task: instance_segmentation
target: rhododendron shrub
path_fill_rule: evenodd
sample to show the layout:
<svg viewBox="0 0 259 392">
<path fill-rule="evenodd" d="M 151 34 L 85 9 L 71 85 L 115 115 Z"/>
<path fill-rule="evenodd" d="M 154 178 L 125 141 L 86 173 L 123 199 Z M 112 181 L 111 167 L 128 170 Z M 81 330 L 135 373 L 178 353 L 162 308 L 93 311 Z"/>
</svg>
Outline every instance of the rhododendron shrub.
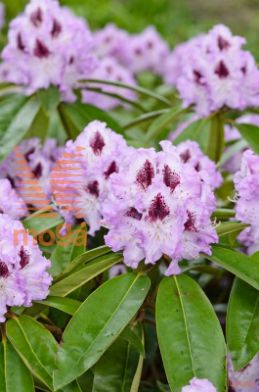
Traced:
<svg viewBox="0 0 259 392">
<path fill-rule="evenodd" d="M 252 54 L 246 48 L 245 38 L 234 35 L 226 26 L 218 25 L 193 37 L 187 42 L 171 47 L 154 25 L 137 32 L 125 31 L 111 22 L 94 30 L 90 14 L 88 22 L 55 0 L 30 0 L 21 14 L 5 22 L 0 73 L 0 392 L 70 392 L 257 392 L 259 376 L 258 362 L 259 218 L 259 70 Z M 9 4 L 5 12 L 9 18 Z"/>
</svg>

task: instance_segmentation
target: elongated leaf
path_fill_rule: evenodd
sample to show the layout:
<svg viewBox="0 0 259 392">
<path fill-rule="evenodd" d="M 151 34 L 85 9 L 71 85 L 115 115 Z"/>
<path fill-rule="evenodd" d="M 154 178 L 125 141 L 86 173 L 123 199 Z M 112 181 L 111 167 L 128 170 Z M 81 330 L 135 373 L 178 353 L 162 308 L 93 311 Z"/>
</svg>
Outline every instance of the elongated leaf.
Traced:
<svg viewBox="0 0 259 392">
<path fill-rule="evenodd" d="M 30 128 L 32 124 L 34 119 L 38 112 L 40 108 L 40 103 L 37 98 L 34 96 L 28 100 L 12 120 L 10 124 L 7 128 L 5 132 L 0 139 L 0 159 L 4 159 L 12 150 L 14 146 L 18 144 L 26 134 Z"/>
<path fill-rule="evenodd" d="M 224 222 L 219 224 L 217 228 L 217 232 L 219 236 L 223 236 L 229 234 L 236 234 L 237 235 L 248 226 L 248 225 L 240 223 L 240 222 L 231 221 L 229 222 Z"/>
<path fill-rule="evenodd" d="M 59 275 L 68 267 L 70 262 L 78 256 L 80 256 L 84 252 L 86 245 L 87 239 L 86 228 L 85 224 L 81 226 L 77 226 L 71 230 L 64 236 L 60 237 L 57 245 L 51 255 L 51 267 L 50 272 L 53 277 L 55 277 Z"/>
<path fill-rule="evenodd" d="M 253 150 L 258 154 L 259 154 L 259 127 L 249 124 L 240 124 L 236 123 L 235 125 L 243 137 L 248 143 Z"/>
<path fill-rule="evenodd" d="M 70 298 L 54 297 L 50 296 L 45 300 L 41 301 L 37 301 L 37 303 L 45 305 L 59 310 L 70 315 L 73 315 L 78 309 L 81 305 L 81 302 Z"/>
<path fill-rule="evenodd" d="M 9 342 L 4 339 L 0 344 L 0 392 L 34 392 L 34 387 L 32 377 L 29 371 L 24 364 Z"/>
<path fill-rule="evenodd" d="M 29 217 L 23 220 L 23 224 L 25 228 L 29 230 L 31 234 L 35 237 L 52 229 L 63 223 L 63 219 L 58 213 L 52 212 L 47 212 L 41 211 L 43 212 L 38 212 L 29 216 Z M 54 232 L 54 240 L 56 237 L 57 232 Z"/>
<path fill-rule="evenodd" d="M 212 246 L 213 251 L 211 256 L 205 256 L 210 260 L 220 265 L 226 269 L 255 288 L 259 290 L 259 255 L 251 257 L 236 251 L 216 245 Z"/>
<path fill-rule="evenodd" d="M 106 122 L 109 127 L 115 131 L 119 133 L 123 133 L 122 128 L 118 125 L 116 121 L 111 118 L 108 114 L 95 106 L 78 103 L 73 104 L 61 104 L 59 107 L 60 116 L 65 129 L 67 130 L 69 136 L 73 139 L 86 127 L 88 123 L 94 120 L 98 120 Z"/>
<path fill-rule="evenodd" d="M 115 264 L 121 262 L 124 258 L 119 254 L 109 254 L 109 255 L 101 257 L 88 264 L 84 267 L 61 280 L 56 283 L 52 286 L 49 293 L 53 296 L 65 297 L 66 296 L 92 279 L 108 269 Z"/>
<path fill-rule="evenodd" d="M 105 246 L 100 246 L 100 247 L 89 250 L 82 254 L 78 256 L 73 260 L 71 262 L 64 271 L 62 275 L 66 275 L 72 271 L 73 271 L 79 268 L 83 265 L 88 263 L 88 262 L 93 260 L 101 256 L 111 253 L 111 249 L 109 247 Z"/>
<path fill-rule="evenodd" d="M 125 274 L 108 281 L 101 286 L 93 293 L 89 296 L 75 314 L 69 323 L 63 335 L 64 343 L 59 351 L 57 364 L 58 368 L 54 373 L 54 380 L 55 390 L 61 388 L 81 375 L 95 364 L 112 343 L 113 343 L 141 306 L 146 296 L 150 286 L 149 278 L 145 276 L 130 274 Z"/>
<path fill-rule="evenodd" d="M 139 354 L 128 342 L 119 338 L 106 352 L 102 357 L 95 367 L 94 373 L 93 392 L 115 392 L 120 391 L 127 392 L 131 392 L 132 381 L 137 370 L 139 359 Z"/>
<path fill-rule="evenodd" d="M 239 370 L 246 366 L 259 350 L 259 331 L 258 327 L 259 323 L 259 291 L 255 289 L 240 279 L 236 279 L 233 286 L 228 307 L 227 322 L 227 340 L 233 363 L 235 369 Z"/>
<path fill-rule="evenodd" d="M 156 309 L 157 330 L 159 345 L 167 377 L 170 387 L 173 392 L 180 392 L 183 386 L 187 384 L 194 377 L 209 379 L 215 386 L 218 392 L 225 392 L 226 380 L 226 350 L 224 338 L 220 325 L 212 306 L 198 284 L 188 276 L 184 275 L 171 278 L 165 278 L 160 285 L 157 298 Z"/>
<path fill-rule="evenodd" d="M 198 119 L 185 128 L 176 138 L 174 141 L 174 144 L 177 145 L 187 140 L 192 140 L 197 142 L 200 146 L 204 153 L 205 152 L 207 151 L 209 133 L 209 129 L 210 123 L 209 119 Z"/>
<path fill-rule="evenodd" d="M 159 138 L 160 133 L 167 127 L 170 125 L 172 126 L 174 121 L 180 117 L 186 110 L 187 109 L 182 109 L 181 107 L 177 106 L 178 107 L 174 108 L 167 113 L 163 114 L 154 121 L 149 128 L 146 134 L 146 141 L 150 141 L 154 139 L 155 138 Z"/>
<path fill-rule="evenodd" d="M 1 97 L 0 98 L 0 138 L 4 134 L 15 116 L 20 110 L 23 105 L 28 98 L 27 99 L 24 95 L 14 94 L 10 94 L 12 95 L 8 95 Z"/>
<path fill-rule="evenodd" d="M 36 378 L 40 380 L 43 384 L 52 390 L 53 389 L 52 374 L 55 364 L 55 359 L 58 347 L 56 342 L 52 335 L 38 322 L 27 316 L 23 315 L 18 318 L 13 319 L 8 321 L 6 327 L 7 336 L 15 349 L 16 350 L 27 367 Z"/>
</svg>

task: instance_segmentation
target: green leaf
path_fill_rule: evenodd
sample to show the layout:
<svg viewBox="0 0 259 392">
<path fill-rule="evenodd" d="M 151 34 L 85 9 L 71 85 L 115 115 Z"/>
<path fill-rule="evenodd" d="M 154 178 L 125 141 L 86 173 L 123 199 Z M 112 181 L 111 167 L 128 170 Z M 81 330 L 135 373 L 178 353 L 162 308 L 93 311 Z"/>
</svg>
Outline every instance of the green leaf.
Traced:
<svg viewBox="0 0 259 392">
<path fill-rule="evenodd" d="M 58 89 L 56 87 L 52 86 L 45 90 L 41 90 L 37 92 L 38 97 L 41 103 L 41 105 L 43 109 L 48 116 L 50 116 L 52 112 L 56 109 L 60 101 L 60 93 Z"/>
<path fill-rule="evenodd" d="M 206 258 L 218 264 L 226 269 L 255 288 L 259 290 L 259 256 L 257 257 L 246 256 L 246 255 L 231 249 L 226 248 L 218 245 L 213 245 L 212 247 L 213 251 L 211 256 L 206 256 Z"/>
<path fill-rule="evenodd" d="M 208 142 L 209 130 L 210 123 L 209 119 L 200 119 L 193 122 L 188 126 L 178 135 L 174 141 L 174 145 L 177 145 L 187 140 L 191 140 L 196 141 L 200 146 L 204 153 L 205 152 L 207 151 Z"/>
<path fill-rule="evenodd" d="M 233 221 L 228 221 L 230 222 L 221 222 L 217 227 L 217 233 L 219 236 L 223 236 L 229 234 L 234 234 L 238 235 L 241 231 L 245 229 L 248 225 Z"/>
<path fill-rule="evenodd" d="M 49 331 L 43 327 L 44 326 L 32 318 L 24 315 L 17 318 L 7 321 L 6 330 L 7 336 L 15 349 L 18 353 L 25 364 L 32 374 L 51 390 L 53 389 L 52 373 L 55 366 L 55 360 L 58 346 L 55 340 Z"/>
<path fill-rule="evenodd" d="M 243 137 L 248 143 L 250 146 L 255 152 L 255 153 L 259 154 L 259 127 L 249 124 L 240 124 L 236 123 L 235 126 Z"/>
<path fill-rule="evenodd" d="M 0 138 L 4 134 L 15 116 L 20 110 L 23 105 L 28 98 L 27 99 L 24 95 L 16 94 L 12 94 L 6 96 L 0 97 Z"/>
<path fill-rule="evenodd" d="M 96 248 L 89 250 L 82 254 L 76 257 L 67 267 L 64 271 L 62 275 L 66 275 L 75 270 L 79 268 L 83 265 L 101 256 L 106 255 L 110 253 L 112 253 L 110 248 L 106 246 L 101 246 Z"/>
<path fill-rule="evenodd" d="M 73 315 L 78 309 L 81 305 L 82 303 L 79 301 L 70 298 L 54 297 L 50 296 L 45 300 L 41 301 L 37 301 L 37 303 L 51 307 L 59 310 L 70 315 Z"/>
<path fill-rule="evenodd" d="M 98 108 L 94 106 L 80 103 L 70 104 L 65 104 L 63 103 L 59 105 L 59 111 L 62 122 L 70 138 L 74 139 L 78 136 L 81 131 L 86 127 L 88 123 L 94 120 L 98 120 L 106 122 L 108 126 L 116 132 L 123 133 L 122 128 L 118 125 L 116 121 L 111 118 L 107 113 Z"/>
<path fill-rule="evenodd" d="M 124 329 L 124 330 L 119 337 L 125 340 L 129 343 L 130 343 L 132 347 L 134 347 L 144 358 L 145 354 L 145 350 L 141 338 L 142 340 L 142 337 L 138 335 L 132 327 L 129 326 Z"/>
<path fill-rule="evenodd" d="M 83 254 L 86 244 L 87 238 L 86 225 L 84 224 L 80 226 L 75 226 L 72 230 L 68 230 L 67 235 L 60 237 L 57 245 L 51 255 L 51 267 L 50 272 L 53 277 L 55 277 L 62 273 L 68 266 L 71 261 L 79 255 Z"/>
<path fill-rule="evenodd" d="M 23 220 L 23 224 L 25 228 L 29 230 L 31 234 L 35 237 L 50 230 L 52 235 L 55 239 L 57 234 L 57 232 L 53 232 L 52 229 L 60 225 L 62 225 L 63 221 L 63 219 L 58 213 L 41 210 L 42 211 L 38 211 L 30 216 Z"/>
<path fill-rule="evenodd" d="M 81 375 L 95 364 L 116 339 L 136 313 L 141 306 L 147 294 L 150 287 L 150 281 L 148 277 L 134 274 L 133 273 L 119 276 L 106 282 L 88 297 L 75 314 L 65 329 L 63 337 L 64 342 L 59 351 L 57 365 L 58 369 L 54 373 L 54 380 L 55 390 L 61 388 Z"/>
<path fill-rule="evenodd" d="M 226 384 L 226 350 L 224 338 L 219 322 L 211 304 L 197 283 L 189 277 L 185 275 L 169 278 L 164 278 L 160 285 L 157 298 L 156 309 L 157 332 L 159 345 L 169 385 L 172 391 L 176 392 L 180 392 L 183 386 L 189 383 L 190 379 L 194 377 L 209 379 L 217 389 L 218 392 L 225 392 Z"/>
<path fill-rule="evenodd" d="M 131 392 L 132 381 L 137 370 L 139 359 L 139 353 L 126 341 L 120 338 L 119 337 L 106 352 L 95 366 L 93 387 L 92 392 L 115 392 L 120 391 L 127 392 Z"/>
<path fill-rule="evenodd" d="M 34 388 L 32 376 L 21 360 L 18 355 L 12 347 L 10 343 L 4 339 L 0 344 L 0 392 L 34 392 Z"/>
<path fill-rule="evenodd" d="M 219 161 L 221 157 L 224 150 L 224 123 L 221 115 L 217 113 L 210 120 L 211 125 L 210 126 L 210 132 L 208 145 L 207 149 L 207 153 L 208 157 L 217 162 Z"/>
<path fill-rule="evenodd" d="M 14 117 L 9 125 L 6 130 L 4 134 L 1 135 L 0 142 L 0 159 L 4 159 L 12 150 L 14 146 L 18 144 L 23 138 L 26 134 L 30 128 L 40 108 L 40 103 L 38 99 L 33 95 L 22 107 Z"/>
<path fill-rule="evenodd" d="M 259 331 L 258 327 L 259 321 L 259 291 L 255 289 L 240 279 L 236 279 L 233 285 L 228 307 L 227 320 L 227 340 L 229 349 L 231 354 L 234 367 L 237 370 L 244 368 L 252 359 L 259 350 Z"/>
<path fill-rule="evenodd" d="M 64 297 L 71 293 L 92 279 L 108 269 L 115 264 L 121 262 L 123 259 L 122 255 L 113 253 L 108 255 L 101 257 L 88 264 L 84 267 L 77 271 L 72 273 L 64 278 L 60 280 L 51 287 L 50 292 L 51 295 L 54 296 Z"/>
<path fill-rule="evenodd" d="M 171 127 L 173 124 L 173 122 L 177 120 L 182 114 L 186 112 L 186 109 L 182 109 L 179 105 L 168 112 L 168 113 L 163 114 L 156 119 L 151 125 L 148 130 L 146 134 L 146 142 L 151 141 L 157 138 L 159 138 L 159 136 L 164 129 L 170 125 Z"/>
</svg>

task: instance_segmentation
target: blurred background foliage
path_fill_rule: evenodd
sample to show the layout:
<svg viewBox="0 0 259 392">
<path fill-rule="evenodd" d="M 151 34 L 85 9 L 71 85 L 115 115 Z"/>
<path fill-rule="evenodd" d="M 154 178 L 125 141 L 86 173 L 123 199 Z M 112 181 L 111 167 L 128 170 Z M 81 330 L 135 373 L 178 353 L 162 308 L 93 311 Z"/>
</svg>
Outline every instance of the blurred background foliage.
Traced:
<svg viewBox="0 0 259 392">
<path fill-rule="evenodd" d="M 112 22 L 125 29 L 131 32 L 138 32 L 145 28 L 148 24 L 154 24 L 165 38 L 169 41 L 172 47 L 176 44 L 185 40 L 202 31 L 206 31 L 217 23 L 223 23 L 229 26 L 235 34 L 244 35 L 247 39 L 249 48 L 259 61 L 259 0 L 145 0 L 60 0 L 61 3 L 70 7 L 79 15 L 84 16 L 88 21 L 90 27 L 94 29 L 102 27 L 107 23 Z M 22 10 L 27 1 L 25 0 L 3 0 L 6 6 L 8 19 L 10 19 Z"/>
</svg>

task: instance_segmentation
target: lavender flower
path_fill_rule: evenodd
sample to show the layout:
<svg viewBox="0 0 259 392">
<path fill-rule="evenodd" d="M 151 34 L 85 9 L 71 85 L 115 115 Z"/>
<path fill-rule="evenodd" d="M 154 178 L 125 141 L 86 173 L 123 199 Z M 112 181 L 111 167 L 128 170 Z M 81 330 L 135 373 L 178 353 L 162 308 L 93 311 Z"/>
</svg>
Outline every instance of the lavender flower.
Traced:
<svg viewBox="0 0 259 392">
<path fill-rule="evenodd" d="M 3 80 L 16 84 L 24 85 L 28 94 L 31 94 L 39 89 L 45 89 L 52 85 L 57 86 L 60 90 L 65 101 L 73 101 L 75 97 L 73 90 L 78 79 L 82 79 L 88 76 L 93 70 L 95 66 L 95 59 L 92 53 L 92 46 L 93 46 L 91 33 L 83 20 L 73 15 L 68 9 L 60 7 L 56 0 L 31 0 L 23 13 L 11 22 L 8 37 L 8 43 L 2 52 L 3 62 L 1 69 L 1 75 Z"/>
<path fill-rule="evenodd" d="M 245 368 L 238 371 L 234 371 L 231 359 L 229 356 L 228 361 L 228 370 L 229 382 L 232 389 L 236 392 L 258 392 L 259 390 L 258 370 L 259 360 L 259 355 L 257 354 L 249 363 Z"/>
<path fill-rule="evenodd" d="M 165 80 L 169 83 L 176 86 L 183 101 L 184 106 L 194 105 L 196 112 L 202 116 L 207 116 L 212 112 L 225 107 L 242 110 L 250 106 L 257 106 L 259 102 L 259 73 L 253 56 L 248 52 L 241 49 L 246 40 L 240 37 L 233 36 L 228 28 L 219 24 L 213 28 L 208 34 L 200 36 L 177 48 L 169 58 L 165 71 Z"/>
<path fill-rule="evenodd" d="M 215 199 L 209 186 L 201 180 L 200 174 L 190 165 L 184 163 L 177 150 L 170 142 L 161 142 L 163 151 L 157 153 L 152 149 L 129 150 L 119 173 L 114 173 L 110 179 L 110 191 L 103 203 L 104 225 L 110 230 L 105 238 L 105 243 L 115 251 L 123 250 L 125 264 L 133 268 L 137 267 L 140 261 L 144 259 L 146 264 L 155 264 L 163 255 L 167 255 L 172 260 L 166 272 L 167 275 L 180 273 L 178 263 L 182 258 L 194 259 L 199 257 L 200 251 L 210 255 L 210 244 L 218 241 L 215 230 L 210 220 L 210 216 L 215 208 Z"/>
<path fill-rule="evenodd" d="M 129 68 L 132 72 L 137 73 L 148 70 L 155 73 L 159 75 L 162 73 L 163 67 L 164 62 L 167 57 L 169 53 L 169 48 L 167 44 L 161 37 L 157 31 L 154 26 L 148 26 L 142 33 L 130 36 L 122 49 L 120 53 L 120 59 L 125 66 Z"/>
<path fill-rule="evenodd" d="M 209 380 L 205 379 L 203 379 L 193 378 L 190 382 L 190 384 L 182 388 L 182 392 L 217 392 L 216 388 L 213 385 Z"/>
<path fill-rule="evenodd" d="M 237 192 L 238 200 L 236 204 L 236 218 L 242 222 L 251 225 L 243 231 L 238 237 L 241 243 L 243 243 L 247 248 L 249 254 L 252 254 L 259 250 L 259 211 L 258 207 L 259 203 L 259 156 L 255 155 L 251 150 L 246 150 L 243 155 L 240 171 L 234 176 L 235 187 Z"/>
<path fill-rule="evenodd" d="M 34 239 L 27 233 L 19 221 L 12 220 L 8 215 L 2 214 L 0 217 L 0 296 L 0 322 L 5 322 L 5 314 L 7 311 L 7 307 L 16 306 L 31 306 L 33 300 L 41 300 L 47 297 L 50 284 L 52 279 L 46 271 L 50 266 L 50 262 L 44 258 L 38 246 L 34 243 Z"/>
<path fill-rule="evenodd" d="M 99 58 L 103 58 L 109 56 L 114 57 L 118 59 L 120 58 L 120 54 L 123 49 L 124 44 L 128 41 L 129 35 L 126 31 L 120 29 L 113 24 L 107 24 L 104 28 L 93 33 L 94 41 L 94 51 Z"/>
<path fill-rule="evenodd" d="M 52 189 L 54 198 L 57 204 L 65 216 L 69 223 L 73 223 L 73 217 L 86 220 L 90 227 L 89 234 L 93 235 L 95 231 L 100 229 L 102 222 L 102 201 L 107 196 L 109 179 L 112 174 L 119 171 L 121 162 L 128 148 L 122 136 L 117 134 L 108 128 L 106 124 L 98 121 L 92 121 L 77 138 L 75 142 L 69 141 L 60 160 L 58 160 L 52 172 Z"/>
<path fill-rule="evenodd" d="M 132 85 L 136 85 L 136 82 L 132 73 L 126 68 L 118 63 L 115 59 L 110 57 L 106 57 L 101 60 L 97 69 L 90 76 L 90 78 L 103 80 L 115 82 L 119 82 Z M 108 96 L 86 90 L 84 90 L 83 95 L 83 100 L 85 103 L 89 103 L 101 108 L 101 109 L 108 110 L 112 109 L 120 105 L 126 106 L 121 100 Z M 133 91 L 114 86 L 100 85 L 96 85 L 91 84 L 91 87 L 95 87 L 100 88 L 105 92 L 119 95 L 127 99 L 132 100 L 136 100 L 136 95 Z"/>
<path fill-rule="evenodd" d="M 28 214 L 28 211 L 26 205 L 24 201 L 21 197 L 19 197 L 15 190 L 12 187 L 10 182 L 6 179 L 0 179 L 0 212 L 9 215 L 11 218 L 16 219 L 20 219 Z"/>
</svg>

